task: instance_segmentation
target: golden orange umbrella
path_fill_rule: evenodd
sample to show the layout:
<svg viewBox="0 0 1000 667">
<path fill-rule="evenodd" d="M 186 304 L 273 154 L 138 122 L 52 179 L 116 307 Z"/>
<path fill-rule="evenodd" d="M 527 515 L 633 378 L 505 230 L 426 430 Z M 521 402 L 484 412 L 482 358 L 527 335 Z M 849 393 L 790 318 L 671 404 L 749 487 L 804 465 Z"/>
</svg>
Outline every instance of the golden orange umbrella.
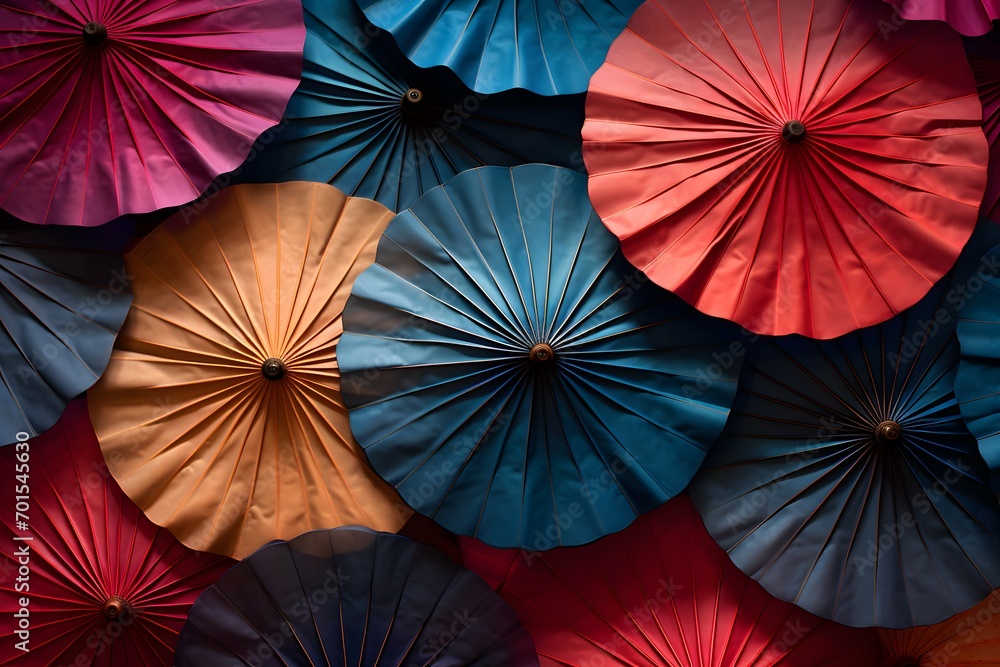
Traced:
<svg viewBox="0 0 1000 667">
<path fill-rule="evenodd" d="M 902 630 L 879 630 L 883 648 L 881 666 L 887 667 L 981 667 L 1000 664 L 1000 589 L 997 589 L 980 604 L 939 624 Z"/>
<path fill-rule="evenodd" d="M 118 339 L 106 374 L 90 393 L 90 413 L 108 465 L 120 485 L 154 522 L 166 527 L 191 548 L 242 558 L 272 539 L 288 539 L 308 530 L 358 524 L 385 531 L 399 530 L 410 514 L 396 494 L 371 471 L 349 429 L 348 413 L 343 404 L 335 349 L 342 332 L 341 314 L 356 276 L 374 261 L 378 240 L 393 214 L 377 202 L 349 197 L 330 185 L 296 182 L 275 185 L 242 185 L 224 190 L 211 200 L 181 211 L 147 236 L 126 258 L 127 271 L 133 275 L 134 305 Z"/>
</svg>

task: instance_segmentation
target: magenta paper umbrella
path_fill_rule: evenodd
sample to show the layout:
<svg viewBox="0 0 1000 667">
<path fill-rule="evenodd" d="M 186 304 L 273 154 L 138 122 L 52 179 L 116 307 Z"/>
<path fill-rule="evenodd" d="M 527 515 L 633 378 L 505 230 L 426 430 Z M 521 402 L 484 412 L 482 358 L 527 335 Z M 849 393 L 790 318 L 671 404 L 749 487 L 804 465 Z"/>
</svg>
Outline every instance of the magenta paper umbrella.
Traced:
<svg viewBox="0 0 1000 667">
<path fill-rule="evenodd" d="M 21 219 L 35 223 L 94 226 L 128 213 L 141 213 L 189 202 L 199 196 L 218 175 L 238 167 L 262 132 L 278 123 L 300 78 L 305 33 L 301 3 L 295 0 L 4 0 L 0 5 L 0 138 L 0 206 Z"/>
<path fill-rule="evenodd" d="M 938 20 L 946 22 L 962 35 L 975 36 L 984 34 L 992 30 L 992 21 L 1000 17 L 1000 0 L 886 0 L 897 10 L 898 16 L 891 24 L 881 26 L 883 33 L 888 32 L 899 26 L 902 20 Z"/>
</svg>

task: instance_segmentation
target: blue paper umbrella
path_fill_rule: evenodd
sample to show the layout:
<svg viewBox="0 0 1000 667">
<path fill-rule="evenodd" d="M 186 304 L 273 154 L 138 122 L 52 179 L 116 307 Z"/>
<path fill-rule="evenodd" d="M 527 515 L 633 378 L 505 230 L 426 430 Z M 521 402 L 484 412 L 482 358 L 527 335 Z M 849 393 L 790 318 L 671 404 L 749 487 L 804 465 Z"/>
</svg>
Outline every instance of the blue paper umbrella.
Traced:
<svg viewBox="0 0 1000 667">
<path fill-rule="evenodd" d="M 959 358 L 955 310 L 966 289 L 964 263 L 915 307 L 882 324 L 824 342 L 794 336 L 759 341 L 749 352 L 731 419 L 691 486 L 691 494 L 710 532 L 738 566 L 776 596 L 845 625 L 902 628 L 939 622 L 981 601 L 1000 584 L 1000 507 L 988 485 L 988 475 L 973 438 L 963 424 L 954 390 Z"/>
<path fill-rule="evenodd" d="M 236 178 L 243 181 L 305 180 L 331 183 L 350 195 L 374 199 L 395 211 L 409 207 L 423 193 L 464 170 L 485 165 L 513 166 L 528 162 L 542 162 L 582 169 L 583 95 L 553 99 L 518 91 L 496 95 L 472 94 L 448 69 L 422 70 L 411 65 L 385 35 L 379 36 L 353 1 L 305 0 L 306 41 L 303 80 L 290 102 L 283 123 L 259 140 L 260 150 L 252 153 Z"/>
<path fill-rule="evenodd" d="M 122 253 L 132 231 L 132 222 L 125 220 L 90 229 L 28 225 L 7 216 L 0 218 L 0 445 L 35 436 L 55 424 L 69 400 L 88 389 L 105 370 L 117 334 L 127 314 L 132 298 L 129 276 L 125 273 Z"/>
<path fill-rule="evenodd" d="M 423 67 L 446 65 L 457 73 L 466 85 L 477 91 L 488 93 L 515 88 L 522 88 L 546 95 L 574 94 L 586 91 L 591 76 L 602 64 L 612 42 L 622 31 L 641 0 L 357 0 L 373 24 L 388 31 L 411 60 Z"/>
<path fill-rule="evenodd" d="M 351 527 L 306 533 L 288 542 L 278 541 L 266 545 L 227 572 L 195 602 L 178 640 L 176 663 L 179 667 L 238 666 L 264 667 L 321 665 L 339 667 L 359 667 L 429 665 L 444 667 L 537 667 L 538 662 L 532 641 L 509 606 L 481 578 L 436 551 L 400 536 Z"/>
<path fill-rule="evenodd" d="M 1000 496 L 1000 246 L 996 246 L 984 255 L 977 271 L 969 280 L 966 288 L 960 296 L 964 307 L 960 310 L 957 331 L 961 349 L 961 356 L 955 390 L 966 425 L 978 440 L 980 451 L 991 471 L 991 486 Z"/>
<path fill-rule="evenodd" d="M 737 333 L 729 324 L 702 316 L 670 294 L 651 284 L 622 258 L 617 240 L 604 228 L 587 199 L 586 176 L 548 165 L 525 165 L 511 169 L 488 167 L 466 172 L 424 196 L 413 208 L 396 216 L 381 239 L 375 263 L 356 282 L 344 313 L 345 333 L 338 346 L 343 392 L 353 431 L 375 469 L 416 509 L 455 533 L 476 537 L 493 546 L 542 549 L 585 543 L 622 528 L 683 490 L 724 425 L 734 394 L 740 359 L 728 347 Z"/>
</svg>

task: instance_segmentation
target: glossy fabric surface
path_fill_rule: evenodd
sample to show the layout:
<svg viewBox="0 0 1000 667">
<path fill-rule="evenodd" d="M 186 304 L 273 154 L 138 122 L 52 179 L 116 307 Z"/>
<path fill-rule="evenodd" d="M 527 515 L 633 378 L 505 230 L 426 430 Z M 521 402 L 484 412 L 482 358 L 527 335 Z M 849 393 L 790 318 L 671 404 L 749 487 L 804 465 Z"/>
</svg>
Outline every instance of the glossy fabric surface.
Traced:
<svg viewBox="0 0 1000 667">
<path fill-rule="evenodd" d="M 279 185 L 237 186 L 222 191 L 201 210 L 184 209 L 152 232 L 127 257 L 128 271 L 134 276 L 135 303 L 119 338 L 106 374 L 90 393 L 92 418 L 109 467 L 124 489 L 155 523 L 165 526 L 190 547 L 242 558 L 272 539 L 291 537 L 314 528 L 358 523 L 396 531 L 410 514 L 397 496 L 371 471 L 350 432 L 348 415 L 340 396 L 340 379 L 335 348 L 342 330 L 341 314 L 355 277 L 374 259 L 376 244 L 392 213 L 373 201 L 350 198 L 326 184 L 288 183 Z M 268 380 L 262 372 L 265 360 L 282 359 L 287 369 L 282 379 Z"/>
<path fill-rule="evenodd" d="M 586 91 L 591 76 L 601 65 L 609 47 L 625 26 L 632 13 L 643 0 L 424 0 L 357 0 L 371 22 L 390 33 L 408 58 L 421 67 L 444 65 L 455 71 L 466 85 L 477 92 L 489 94 L 520 87 L 544 95 L 576 94 Z"/>
<path fill-rule="evenodd" d="M 19 431 L 35 436 L 56 423 L 67 402 L 89 388 L 105 370 L 118 331 L 124 321 L 132 299 L 130 282 L 122 255 L 132 231 L 132 224 L 124 219 L 97 229 L 53 229 L 22 223 L 0 213 L 0 445 L 14 442 Z"/>
<path fill-rule="evenodd" d="M 0 207 L 32 223 L 95 226 L 127 213 L 142 213 L 189 202 L 203 192 L 215 177 L 240 165 L 260 133 L 279 122 L 301 74 L 304 29 L 298 0 L 140 0 L 7 0 L 0 7 L 0 91 L 0 161 L 4 166 L 4 178 L 0 183 Z M 82 31 L 90 21 L 106 26 L 107 42 L 87 46 Z"/>
<path fill-rule="evenodd" d="M 624 255 L 652 279 L 710 315 L 731 319 L 753 331 L 771 335 L 795 333 L 826 339 L 882 322 L 918 301 L 951 267 L 975 225 L 986 181 L 987 148 L 974 81 L 958 36 L 941 23 L 905 23 L 882 34 L 882 25 L 893 13 L 887 4 L 854 0 L 771 0 L 760 2 L 649 0 L 638 9 L 591 82 L 583 133 L 585 158 L 595 210 L 622 241 Z M 803 122 L 806 134 L 799 144 L 782 140 L 782 130 L 791 120 Z"/>
<path fill-rule="evenodd" d="M 485 165 L 513 166 L 528 162 L 541 162 L 583 169 L 579 131 L 583 121 L 583 96 L 549 98 L 518 91 L 490 96 L 470 92 L 447 69 L 421 70 L 409 64 L 386 34 L 377 35 L 353 0 L 304 0 L 307 35 L 302 83 L 290 101 L 286 118 L 257 154 L 236 177 L 245 181 L 267 182 L 299 179 L 331 183 L 351 195 L 375 199 L 395 211 L 407 208 L 425 192 L 464 170 Z M 417 105 L 403 101 L 409 89 L 418 89 L 424 98 Z"/>
<path fill-rule="evenodd" d="M 910 20 L 933 20 L 946 21 L 952 28 L 965 35 L 973 36 L 985 34 L 993 29 L 992 21 L 1000 17 L 1000 1 L 996 0 L 885 0 L 897 9 L 900 17 Z"/>
<path fill-rule="evenodd" d="M 982 243 L 994 243 L 1000 229 L 985 220 L 953 274 L 937 285 L 919 305 L 885 323 L 826 342 L 802 338 L 762 339 L 749 353 L 730 421 L 689 489 L 709 531 L 739 567 L 775 596 L 847 625 L 898 628 L 937 623 L 983 600 L 1000 582 L 1000 510 L 974 439 L 963 423 L 953 388 L 960 358 L 955 325 L 975 288 L 972 279 Z M 877 437 L 880 423 L 893 420 L 902 430 L 895 440 Z"/>
<path fill-rule="evenodd" d="M 967 56 L 976 80 L 977 88 L 983 108 L 983 128 L 989 144 L 989 164 L 986 190 L 980 214 L 995 221 L 1000 221 L 1000 32 L 993 32 L 988 35 L 973 39 L 964 40 Z"/>
<path fill-rule="evenodd" d="M 733 397 L 741 358 L 730 354 L 727 346 L 739 336 L 733 326 L 706 318 L 642 278 L 620 255 L 616 240 L 600 223 L 587 199 L 585 176 L 542 164 L 513 168 L 485 168 L 467 172 L 425 195 L 413 208 L 396 216 L 380 242 L 375 264 L 358 279 L 344 313 L 345 333 L 338 347 L 352 429 L 375 469 L 397 488 L 408 504 L 453 532 L 477 537 L 495 546 L 541 549 L 583 543 L 626 527 L 639 513 L 655 508 L 683 489 L 723 426 Z M 531 349 L 547 343 L 554 354 L 549 362 L 531 362 Z"/>
<path fill-rule="evenodd" d="M 975 607 L 937 625 L 901 630 L 879 630 L 883 650 L 882 667 L 897 667 L 901 658 L 916 658 L 920 665 L 958 667 L 981 667 L 1000 664 L 1000 591 L 994 591 L 988 598 Z"/>
<path fill-rule="evenodd" d="M 197 601 L 180 636 L 177 667 L 202 667 L 210 665 L 361 667 L 433 665 L 437 667 L 530 667 L 539 665 L 531 641 L 512 610 L 478 577 L 433 550 L 401 537 L 354 527 L 311 532 L 287 542 L 269 544 L 232 569 Z"/>
<path fill-rule="evenodd" d="M 979 442 L 979 450 L 990 469 L 993 489 L 1000 496 L 1000 406 L 1000 395 L 996 392 L 1000 378 L 1000 292 L 1000 245 L 985 253 L 971 284 L 978 288 L 975 298 L 971 299 L 960 313 L 957 331 L 961 347 L 961 357 L 956 382 L 955 391 L 966 425 Z"/>
<path fill-rule="evenodd" d="M 10 488 L 0 496 L 0 508 L 9 519 L 0 525 L 3 541 L 0 551 L 0 611 L 7 620 L 0 631 L 0 664 L 29 667 L 87 664 L 96 667 L 129 667 L 171 664 L 177 636 L 196 597 L 234 564 L 232 560 L 188 550 L 165 530 L 152 524 L 118 487 L 106 467 L 82 400 L 71 402 L 58 425 L 26 446 L 11 446 L 0 450 L 0 469 Z M 13 634 L 19 622 L 12 619 L 22 597 L 29 597 L 29 653 L 24 653 L 14 646 L 24 638 Z M 113 595 L 125 599 L 134 613 L 109 622 L 103 607 Z M 29 495 L 28 531 L 15 529 L 16 495 Z M 30 575 L 17 579 L 19 569 L 24 563 L 23 547 L 28 549 L 27 566 Z M 24 483 L 29 490 L 23 494 L 15 488 Z M 17 481 L 17 475 L 26 475 L 27 481 Z M 15 541 L 15 537 L 27 537 L 31 540 Z"/>
<path fill-rule="evenodd" d="M 877 663 L 879 648 L 875 631 L 849 628 L 824 620 L 771 597 L 757 584 L 740 572 L 708 535 L 689 499 L 684 495 L 643 516 L 624 531 L 585 546 L 540 553 L 493 550 L 473 540 L 461 539 L 466 566 L 482 574 L 516 611 L 536 644 L 542 667 L 837 667 L 868 667 Z"/>
</svg>

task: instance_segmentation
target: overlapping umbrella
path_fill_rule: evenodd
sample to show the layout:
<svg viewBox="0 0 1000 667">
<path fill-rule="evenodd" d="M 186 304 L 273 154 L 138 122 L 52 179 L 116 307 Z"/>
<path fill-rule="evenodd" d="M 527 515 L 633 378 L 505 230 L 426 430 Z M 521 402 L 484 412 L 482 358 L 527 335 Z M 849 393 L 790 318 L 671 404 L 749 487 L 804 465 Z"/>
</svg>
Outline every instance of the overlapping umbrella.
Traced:
<svg viewBox="0 0 1000 667">
<path fill-rule="evenodd" d="M 982 667 L 988 665 L 1000 664 L 1000 591 L 994 591 L 988 598 L 975 607 L 937 625 L 917 627 L 903 630 L 879 630 L 883 648 L 882 667 L 945 667 Z"/>
<path fill-rule="evenodd" d="M 983 37 L 965 40 L 966 53 L 974 75 L 983 109 L 983 128 L 989 144 L 989 158 L 986 190 L 981 208 L 981 214 L 995 221 L 1000 220 L 1000 33 L 992 33 Z"/>
<path fill-rule="evenodd" d="M 0 450 L 0 472 L 8 486 L 0 496 L 4 519 L 0 524 L 0 611 L 5 619 L 0 632 L 0 663 L 7 665 L 85 665 L 116 667 L 171 665 L 177 636 L 196 597 L 234 563 L 226 558 L 189 551 L 165 530 L 152 524 L 111 479 L 88 418 L 86 404 L 80 399 L 70 404 L 59 423 L 43 435 Z"/>
<path fill-rule="evenodd" d="M 90 392 L 92 418 L 110 469 L 124 489 L 153 521 L 168 528 L 184 543 L 194 548 L 242 558 L 271 539 L 291 537 L 310 529 L 357 523 L 396 531 L 410 514 L 400 500 L 370 469 L 351 434 L 347 412 L 341 401 L 335 345 L 341 333 L 341 312 L 356 276 L 374 259 L 376 244 L 392 213 L 376 202 L 350 198 L 327 184 L 287 183 L 278 185 L 239 185 L 222 191 L 201 210 L 185 208 L 146 237 L 126 258 L 134 283 L 136 300 L 116 345 L 107 373 Z"/>
<path fill-rule="evenodd" d="M 304 0 L 307 35 L 302 83 L 290 102 L 287 117 L 269 143 L 236 177 L 243 181 L 306 180 L 328 182 L 351 195 L 375 199 L 395 211 L 407 208 L 422 194 L 464 170 L 485 165 L 512 166 L 527 162 L 543 162 L 582 169 L 579 129 L 583 121 L 583 96 L 548 98 L 519 91 L 489 96 L 468 90 L 447 69 L 421 70 L 406 61 L 392 41 L 374 31 L 354 1 Z"/>
<path fill-rule="evenodd" d="M 703 317 L 671 295 L 650 284 L 621 258 L 615 238 L 602 227 L 586 196 L 586 177 L 573 171 L 545 165 L 525 165 L 511 169 L 491 167 L 468 171 L 429 193 L 391 222 L 379 246 L 375 264 L 358 279 L 344 313 L 345 333 L 338 346 L 345 401 L 351 412 L 351 426 L 372 465 L 412 506 L 454 533 L 475 536 L 495 546 L 537 548 L 584 543 L 627 526 L 637 515 L 664 502 L 685 487 L 725 422 L 741 360 L 727 349 L 736 328 Z"/>
<path fill-rule="evenodd" d="M 986 181 L 986 142 L 980 128 L 981 110 L 960 38 L 940 22 L 906 23 L 884 37 L 880 31 L 893 12 L 885 3 L 846 0 L 750 2 L 649 0 L 638 9 L 590 84 L 583 136 L 591 199 L 606 225 L 621 239 L 625 256 L 652 279 L 709 314 L 732 319 L 755 332 L 772 335 L 795 333 L 826 339 L 884 321 L 918 301 L 951 266 L 975 225 Z"/>
<path fill-rule="evenodd" d="M 975 441 L 963 422 L 953 388 L 960 358 L 955 323 L 978 289 L 974 272 L 980 250 L 965 254 L 954 272 L 916 306 L 885 323 L 829 341 L 815 341 L 796 336 L 763 340 L 749 352 L 731 419 L 691 486 L 691 495 L 712 535 L 740 568 L 773 594 L 821 616 L 854 626 L 901 628 L 937 623 L 983 600 L 1000 582 L 1000 511 Z M 969 245 L 974 249 L 995 242 L 1000 230 L 987 221 Z"/>
<path fill-rule="evenodd" d="M 707 533 L 689 499 L 685 495 L 640 518 L 626 530 L 588 545 L 542 553 L 492 550 L 473 540 L 461 540 L 466 565 L 486 578 L 518 614 L 535 643 L 542 667 L 612 667 L 868 667 L 878 661 L 879 645 L 875 631 L 848 628 L 816 617 L 788 603 L 776 600 L 734 566 Z"/>
<path fill-rule="evenodd" d="M 961 359 L 956 377 L 955 392 L 966 425 L 978 441 L 980 451 L 990 470 L 992 487 L 1000 496 L 1000 418 L 997 413 L 1000 409 L 1000 347 L 997 336 L 1000 331 L 1000 245 L 992 249 L 984 255 L 975 274 L 970 279 L 969 298 L 964 299 L 957 330 L 961 347 Z"/>
<path fill-rule="evenodd" d="M 5 176 L 0 187 L 0 207 L 29 222 L 92 226 L 127 213 L 142 213 L 189 202 L 202 193 L 215 177 L 238 166 L 261 133 L 279 122 L 301 74 L 304 33 L 300 4 L 295 0 L 190 0 L 178 3 L 172 0 L 9 0 L 0 6 L 0 160 Z"/>
<path fill-rule="evenodd" d="M 56 422 L 68 401 L 89 388 L 105 369 L 117 333 L 125 318 L 132 299 L 130 282 L 122 255 L 133 225 L 125 219 L 97 229 L 48 229 L 26 224 L 2 214 L 0 218 L 0 444 L 14 443 L 19 432 L 33 438 Z"/>
<path fill-rule="evenodd" d="M 576 94 L 586 91 L 591 76 L 602 64 L 608 48 L 642 0 L 494 0 L 418 0 L 402 4 L 399 0 L 357 0 L 374 26 L 389 31 L 407 57 L 421 67 L 444 65 L 455 71 L 467 86 L 476 91 L 489 94 L 519 87 L 546 95 Z"/>
<path fill-rule="evenodd" d="M 996 0 L 885 0 L 897 10 L 900 19 L 913 20 L 932 20 L 945 21 L 961 34 L 972 36 L 981 35 L 993 30 L 993 20 L 1000 18 L 1000 2 Z M 884 25 L 883 30 L 890 32 L 901 25 L 896 18 Z"/>
<path fill-rule="evenodd" d="M 530 639 L 511 609 L 478 577 L 433 550 L 401 537 L 353 527 L 307 533 L 290 541 L 270 543 L 228 572 L 197 601 L 181 634 L 176 663 L 179 667 L 214 665 L 364 667 L 412 665 L 438 665 L 442 667 L 531 667 L 539 664 Z"/>
</svg>

